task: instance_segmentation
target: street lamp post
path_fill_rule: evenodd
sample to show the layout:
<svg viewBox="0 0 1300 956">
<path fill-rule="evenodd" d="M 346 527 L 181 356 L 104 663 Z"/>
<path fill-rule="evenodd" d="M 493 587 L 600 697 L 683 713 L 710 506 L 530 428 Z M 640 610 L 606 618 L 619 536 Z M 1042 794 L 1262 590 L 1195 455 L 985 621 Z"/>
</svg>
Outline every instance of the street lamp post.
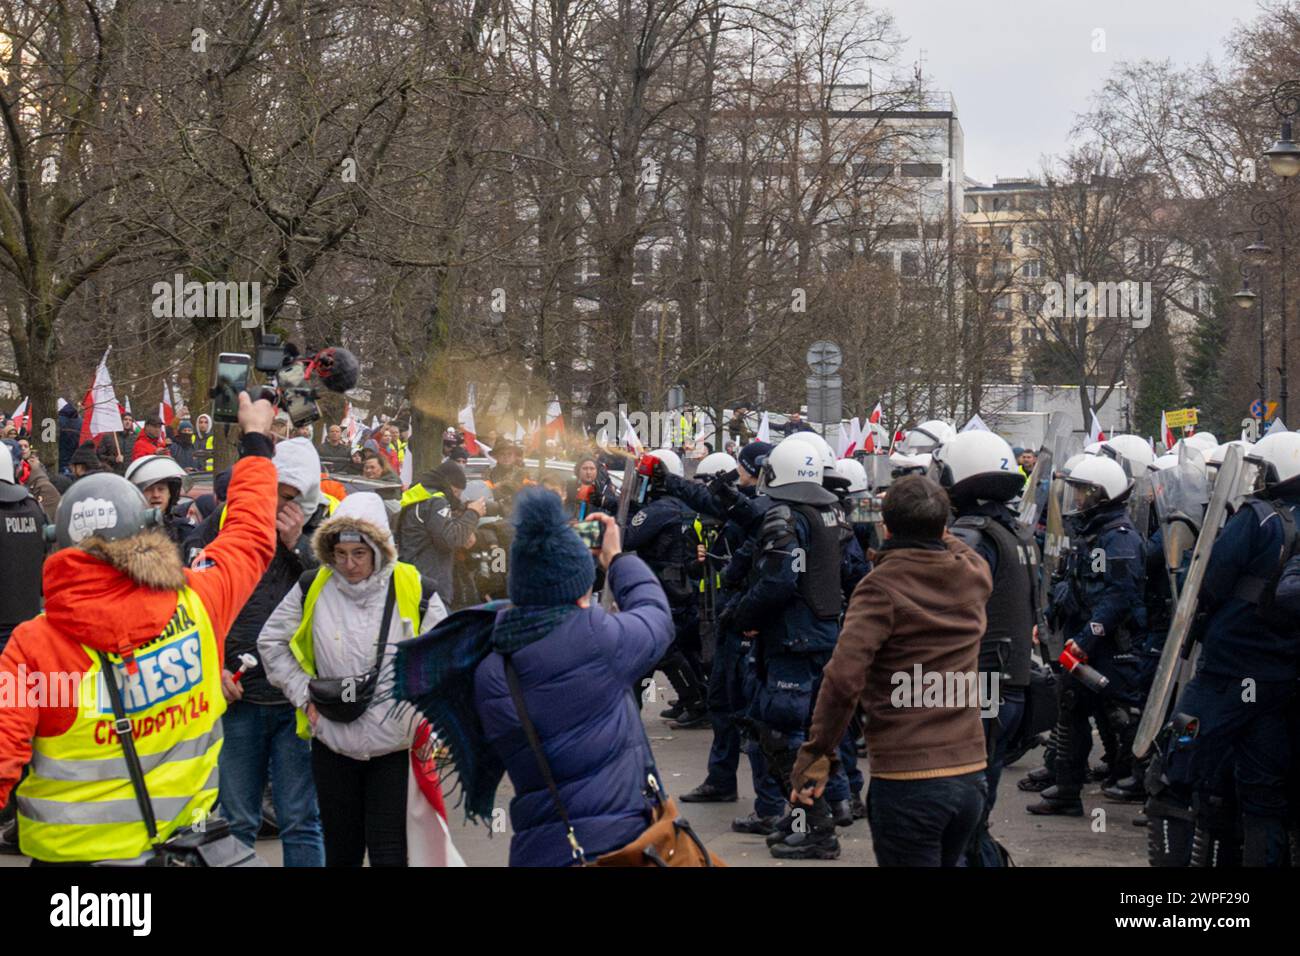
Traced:
<svg viewBox="0 0 1300 956">
<path fill-rule="evenodd" d="M 1288 415 L 1288 364 L 1289 310 L 1287 278 L 1289 225 L 1288 206 L 1290 194 L 1284 194 L 1275 199 L 1268 199 L 1255 203 L 1251 209 L 1251 220 L 1259 228 L 1258 239 L 1244 250 L 1253 263 L 1260 264 L 1268 260 L 1272 250 L 1263 242 L 1263 228 L 1270 226 L 1276 226 L 1279 242 L 1278 266 L 1280 305 L 1280 348 L 1279 387 L 1280 415 L 1285 422 Z M 1262 296 L 1259 304 L 1262 310 Z"/>
<path fill-rule="evenodd" d="M 1237 305 L 1244 311 L 1248 311 L 1253 304 L 1258 306 L 1259 341 L 1259 378 L 1258 385 L 1261 408 L 1266 408 L 1267 396 L 1267 373 L 1264 307 L 1261 282 L 1261 293 L 1258 294 L 1251 289 L 1249 264 L 1243 262 L 1240 268 L 1242 280 L 1242 288 L 1232 296 Z"/>
<path fill-rule="evenodd" d="M 1289 181 L 1300 172 L 1300 147 L 1294 142 L 1292 120 L 1300 111 L 1300 80 L 1290 80 L 1280 84 L 1269 93 L 1268 99 L 1272 107 L 1282 120 L 1279 138 L 1262 154 L 1273 174 Z M 1287 289 L 1287 241 L 1286 200 L 1290 197 L 1283 195 L 1277 200 L 1259 203 L 1252 210 L 1252 220 L 1261 227 L 1276 220 L 1279 227 L 1279 263 L 1281 310 L 1281 335 L 1280 402 L 1283 421 L 1287 419 L 1288 377 L 1287 361 L 1289 331 Z"/>
</svg>

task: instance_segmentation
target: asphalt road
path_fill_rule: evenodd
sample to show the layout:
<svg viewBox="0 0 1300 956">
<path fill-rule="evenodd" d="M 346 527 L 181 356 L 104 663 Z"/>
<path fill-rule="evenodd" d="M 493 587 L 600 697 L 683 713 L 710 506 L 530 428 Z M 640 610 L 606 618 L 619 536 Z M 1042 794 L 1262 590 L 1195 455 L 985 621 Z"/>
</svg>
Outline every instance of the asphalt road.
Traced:
<svg viewBox="0 0 1300 956">
<path fill-rule="evenodd" d="M 1146 830 L 1132 825 L 1138 806 L 1108 802 L 1099 793 L 1100 784 L 1090 784 L 1084 794 L 1085 814 L 1083 818 L 1034 817 L 1024 810 L 1038 795 L 1018 790 L 1016 781 L 1042 762 L 1042 749 L 1032 751 L 1004 772 L 993 817 L 993 831 L 1018 866 L 1146 866 Z M 681 809 L 711 850 L 732 866 L 875 866 L 869 828 L 865 820 L 840 830 L 842 853 L 837 861 L 777 861 L 769 855 L 763 837 L 731 832 L 730 821 L 751 811 L 753 795 L 747 762 L 742 759 L 737 803 L 681 804 Z M 708 728 L 688 731 L 673 730 L 657 714 L 666 705 L 661 701 L 644 707 L 643 718 L 668 792 L 678 796 L 703 781 L 712 734 Z M 487 826 L 464 825 L 462 813 L 454 807 L 449 808 L 452 838 L 469 866 L 505 866 L 508 858 L 509 832 L 492 833 Z M 257 851 L 272 865 L 281 865 L 279 841 L 260 840 Z M 513 794 L 507 778 L 498 792 L 498 805 L 505 808 Z M 23 857 L 0 856 L 0 866 L 28 865 Z M 1094 761 L 1100 757 L 1100 743 L 1093 750 Z"/>
</svg>

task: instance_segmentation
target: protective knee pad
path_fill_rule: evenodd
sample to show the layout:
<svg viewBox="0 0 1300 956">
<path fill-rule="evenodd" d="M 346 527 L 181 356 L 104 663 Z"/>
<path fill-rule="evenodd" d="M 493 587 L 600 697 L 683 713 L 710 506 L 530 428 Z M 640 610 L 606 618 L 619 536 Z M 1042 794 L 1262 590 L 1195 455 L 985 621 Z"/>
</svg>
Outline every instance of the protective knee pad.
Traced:
<svg viewBox="0 0 1300 956">
<path fill-rule="evenodd" d="M 1149 865 L 1153 867 L 1178 868 L 1190 866 L 1195 832 L 1195 816 L 1191 808 L 1166 798 L 1153 798 L 1148 800 L 1146 806 Z"/>
</svg>

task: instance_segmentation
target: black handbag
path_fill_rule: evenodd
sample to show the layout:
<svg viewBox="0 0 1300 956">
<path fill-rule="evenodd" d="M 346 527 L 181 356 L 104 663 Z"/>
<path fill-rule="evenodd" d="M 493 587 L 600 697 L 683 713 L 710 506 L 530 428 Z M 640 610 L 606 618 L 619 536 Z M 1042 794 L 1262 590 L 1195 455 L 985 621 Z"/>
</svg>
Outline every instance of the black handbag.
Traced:
<svg viewBox="0 0 1300 956">
<path fill-rule="evenodd" d="M 200 823 L 181 828 L 167 841 L 159 843 L 157 825 L 143 770 L 134 743 L 132 725 L 126 716 L 120 689 L 111 664 L 104 652 L 99 650 L 98 655 L 105 678 L 115 720 L 114 727 L 122 744 L 128 771 L 143 821 L 153 849 L 134 861 L 103 861 L 96 866 L 144 865 L 149 866 L 220 867 L 256 867 L 269 865 L 252 849 L 246 846 L 231 833 L 229 823 L 220 817 L 208 817 Z"/>
<path fill-rule="evenodd" d="M 308 685 L 309 700 L 323 717 L 339 723 L 350 723 L 361 717 L 372 701 L 378 682 L 380 669 L 388 640 L 392 614 L 396 598 L 395 578 L 390 576 L 389 585 L 382 619 L 380 639 L 374 666 L 364 675 L 339 678 L 312 678 Z"/>
</svg>

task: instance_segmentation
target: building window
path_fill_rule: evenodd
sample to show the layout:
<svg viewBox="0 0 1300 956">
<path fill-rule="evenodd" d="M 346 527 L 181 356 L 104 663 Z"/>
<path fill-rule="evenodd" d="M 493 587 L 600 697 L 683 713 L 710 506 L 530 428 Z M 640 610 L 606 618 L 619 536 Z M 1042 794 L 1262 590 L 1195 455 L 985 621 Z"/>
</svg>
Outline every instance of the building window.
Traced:
<svg viewBox="0 0 1300 956">
<path fill-rule="evenodd" d="M 901 175 L 905 177 L 920 178 L 941 178 L 943 169 L 942 164 L 938 163 L 903 163 L 900 167 Z"/>
<path fill-rule="evenodd" d="M 900 275 L 912 277 L 920 275 L 920 257 L 918 252 L 905 251 L 901 253 L 900 262 Z"/>
<path fill-rule="evenodd" d="M 1023 266 L 1022 275 L 1025 278 L 1040 278 L 1042 275 L 1042 261 L 1037 259 L 1026 261 Z"/>
</svg>

